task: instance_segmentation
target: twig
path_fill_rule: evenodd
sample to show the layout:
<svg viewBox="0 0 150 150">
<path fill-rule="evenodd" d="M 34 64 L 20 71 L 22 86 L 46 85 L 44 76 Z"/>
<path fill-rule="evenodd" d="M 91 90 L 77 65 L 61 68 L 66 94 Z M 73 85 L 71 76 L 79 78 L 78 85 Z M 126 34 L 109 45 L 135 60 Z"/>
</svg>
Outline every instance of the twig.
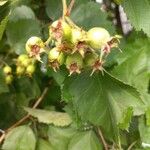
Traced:
<svg viewBox="0 0 150 150">
<path fill-rule="evenodd" d="M 128 148 L 127 150 L 132 150 L 133 146 L 138 142 L 136 141 L 134 141 Z"/>
<path fill-rule="evenodd" d="M 63 10 L 63 16 L 62 16 L 64 20 L 64 18 L 67 12 L 67 5 L 66 0 L 62 0 Z"/>
<path fill-rule="evenodd" d="M 10 127 L 1 135 L 0 140 L 0 145 L 2 143 L 7 133 L 11 131 L 11 130 L 19 125 L 28 119 L 30 116 L 28 113 L 27 115 L 22 118 Z M 47 87 L 46 87 L 41 95 L 35 103 L 32 108 L 36 108 L 40 103 L 43 99 L 47 93 L 49 88 Z"/>
<path fill-rule="evenodd" d="M 71 0 L 70 4 L 66 13 L 67 17 L 68 16 L 70 15 L 75 2 L 75 0 Z"/>
<path fill-rule="evenodd" d="M 108 146 L 105 140 L 101 130 L 102 129 L 98 128 L 98 133 L 104 146 L 104 149 L 107 150 L 108 150 Z"/>
</svg>

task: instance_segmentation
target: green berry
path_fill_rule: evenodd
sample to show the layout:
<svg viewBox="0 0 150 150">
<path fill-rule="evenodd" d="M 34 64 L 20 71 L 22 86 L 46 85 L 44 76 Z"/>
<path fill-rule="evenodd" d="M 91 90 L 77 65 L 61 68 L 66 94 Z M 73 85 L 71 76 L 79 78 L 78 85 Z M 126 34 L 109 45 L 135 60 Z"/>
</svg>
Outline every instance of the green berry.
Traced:
<svg viewBox="0 0 150 150">
<path fill-rule="evenodd" d="M 21 54 L 18 58 L 17 60 L 18 64 L 22 63 L 24 60 L 28 58 L 28 55 L 24 54 Z"/>
<path fill-rule="evenodd" d="M 35 71 L 35 66 L 36 65 L 32 64 L 30 65 L 26 68 L 26 72 L 30 77 Z"/>
<path fill-rule="evenodd" d="M 41 61 L 40 56 L 41 53 L 45 52 L 44 48 L 45 46 L 43 41 L 38 37 L 34 37 L 36 36 L 29 38 L 27 42 L 26 43 L 26 50 L 30 57 L 33 57 L 40 61 Z"/>
<path fill-rule="evenodd" d="M 87 34 L 87 36 L 88 42 L 91 47 L 91 48 L 96 49 L 101 49 L 103 45 L 104 46 L 110 39 L 110 35 L 108 31 L 106 29 L 98 27 L 97 27 L 90 29 Z"/>
<path fill-rule="evenodd" d="M 83 66 L 83 60 L 82 56 L 78 53 L 74 53 L 74 54 L 67 56 L 66 62 L 66 66 L 70 73 L 70 75 L 74 73 L 78 73 L 79 74 L 80 73 Z"/>
<path fill-rule="evenodd" d="M 6 74 L 11 74 L 12 72 L 12 68 L 11 67 L 7 65 L 7 67 L 6 65 L 3 69 L 3 72 Z"/>
<path fill-rule="evenodd" d="M 71 38 L 71 27 L 64 21 L 60 19 L 61 20 L 58 20 L 52 23 L 51 27 L 50 25 L 49 33 L 51 37 L 55 40 L 60 40 L 61 39 L 66 40 L 70 40 Z"/>
<path fill-rule="evenodd" d="M 23 68 L 24 67 L 28 67 L 29 64 L 31 64 L 31 59 L 29 58 L 27 58 L 23 60 L 22 63 Z"/>
<path fill-rule="evenodd" d="M 13 80 L 13 76 L 11 75 L 6 75 L 5 80 L 6 84 L 11 84 Z"/>
<path fill-rule="evenodd" d="M 55 72 L 56 70 L 60 68 L 58 67 L 64 63 L 64 54 L 57 49 L 59 48 L 54 47 L 56 48 L 54 48 L 49 51 L 48 58 L 50 66 L 54 69 Z"/>
<path fill-rule="evenodd" d="M 16 74 L 19 75 L 19 76 L 24 74 L 25 70 L 26 69 L 22 66 L 17 66 L 16 70 Z"/>
<path fill-rule="evenodd" d="M 84 63 L 86 67 L 90 67 L 94 66 L 95 62 L 97 61 L 99 56 L 97 55 L 99 54 L 93 53 L 87 53 L 85 56 Z"/>
<path fill-rule="evenodd" d="M 76 29 L 72 29 L 72 35 L 71 38 L 72 36 L 71 41 L 73 44 L 79 43 L 77 42 L 82 41 L 83 35 L 82 30 Z"/>
</svg>

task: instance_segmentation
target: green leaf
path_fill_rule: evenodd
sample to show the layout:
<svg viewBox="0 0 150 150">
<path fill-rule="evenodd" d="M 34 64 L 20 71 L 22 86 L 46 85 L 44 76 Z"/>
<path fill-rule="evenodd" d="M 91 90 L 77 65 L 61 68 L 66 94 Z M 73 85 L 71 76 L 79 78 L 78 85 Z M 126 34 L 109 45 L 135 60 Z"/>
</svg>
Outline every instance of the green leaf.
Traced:
<svg viewBox="0 0 150 150">
<path fill-rule="evenodd" d="M 4 93 L 9 91 L 8 87 L 5 82 L 5 78 L 3 72 L 2 68 L 1 70 L 0 68 L 0 94 L 3 93 Z"/>
<path fill-rule="evenodd" d="M 7 134 L 3 145 L 2 148 L 2 149 L 7 150 L 35 150 L 36 142 L 35 136 L 33 132 L 30 127 L 26 126 L 20 126 L 16 128 L 15 128 Z"/>
<path fill-rule="evenodd" d="M 150 11 L 150 5 L 149 0 L 124 0 L 123 2 L 123 6 L 126 13 L 133 26 L 134 26 L 137 31 L 143 30 L 149 37 L 150 35 L 150 28 L 149 23 L 150 13 L 149 9 Z"/>
<path fill-rule="evenodd" d="M 77 25 L 81 26 L 82 27 L 87 30 L 91 28 L 96 26 L 100 26 L 106 28 L 110 33 L 114 33 L 115 32 L 114 29 L 113 25 L 107 20 L 107 14 L 101 11 L 100 9 L 100 5 L 98 3 L 92 2 L 87 2 L 89 3 L 79 5 L 77 9 L 76 9 L 72 12 L 71 17 Z M 91 10 L 93 11 L 90 11 Z"/>
<path fill-rule="evenodd" d="M 18 7 L 12 11 L 12 16 L 11 14 L 10 21 L 8 23 L 6 31 L 7 36 L 8 40 L 8 42 L 14 51 L 18 54 L 25 53 L 25 44 L 28 39 L 32 36 L 40 36 L 41 34 L 41 30 L 39 22 L 35 19 L 35 16 L 32 10 L 26 6 L 20 6 L 22 7 Z"/>
<path fill-rule="evenodd" d="M 9 21 L 14 22 L 15 22 L 21 19 L 33 19 L 34 20 L 35 19 L 35 15 L 31 8 L 28 7 L 24 5 L 21 6 L 16 8 L 12 11 L 12 12 L 9 18 Z"/>
<path fill-rule="evenodd" d="M 8 17 L 10 16 L 7 16 L 1 21 L 0 26 L 0 42 L 2 38 L 2 37 L 6 27 L 8 21 Z"/>
<path fill-rule="evenodd" d="M 37 149 L 35 150 L 54 150 L 54 149 L 48 141 L 41 139 L 39 139 L 37 145 Z"/>
<path fill-rule="evenodd" d="M 123 47 L 124 51 L 121 55 L 118 56 L 118 59 L 119 65 L 114 68 L 112 72 L 113 75 L 124 82 L 133 86 L 136 88 L 137 88 L 141 95 L 143 100 L 147 105 L 148 107 L 150 104 L 150 96 L 148 93 L 149 82 L 150 76 L 149 78 L 150 72 L 150 65 L 149 61 L 150 55 L 149 46 L 150 42 L 149 39 L 144 37 L 144 36 L 132 34 L 133 35 L 129 38 L 128 38 L 126 42 L 127 42 L 125 46 Z"/>
<path fill-rule="evenodd" d="M 99 140 L 93 131 L 83 131 L 85 132 L 81 132 L 77 133 L 74 135 L 69 143 L 68 148 L 68 150 L 81 150 L 79 149 L 84 150 L 101 150 L 103 149 L 101 143 L 100 144 Z"/>
<path fill-rule="evenodd" d="M 68 114 L 67 113 L 52 111 L 50 111 L 38 109 L 25 108 L 26 111 L 31 115 L 39 119 L 37 120 L 42 123 L 51 124 L 55 125 L 56 126 L 60 126 L 62 127 L 70 125 L 72 121 Z"/>
<path fill-rule="evenodd" d="M 75 133 L 77 132 L 74 128 L 70 127 L 66 128 L 60 128 L 52 126 L 49 126 L 48 134 L 49 140 L 49 141 L 55 150 L 66 150 L 68 149 L 68 145 L 70 140 Z"/>
<path fill-rule="evenodd" d="M 139 120 L 139 130 L 142 143 L 143 147 L 144 147 L 147 148 L 145 147 L 150 148 L 150 127 L 148 126 L 146 126 L 145 118 L 143 117 L 142 116 Z"/>
<path fill-rule="evenodd" d="M 123 114 L 122 120 L 121 120 L 119 124 L 119 128 L 128 130 L 129 126 L 129 122 L 131 122 L 131 120 L 133 113 L 133 109 L 134 108 L 130 107 L 128 108 L 127 108 Z"/>
<path fill-rule="evenodd" d="M 114 68 L 113 72 L 112 73 L 113 75 L 126 83 L 131 85 L 135 87 L 141 91 L 146 92 L 147 92 L 148 88 L 149 80 L 149 73 L 147 72 L 150 72 L 150 66 L 149 62 L 150 54 L 148 47 L 146 47 L 139 51 L 137 51 L 122 63 Z M 129 48 L 132 50 L 132 47 Z"/>
<path fill-rule="evenodd" d="M 16 85 L 16 89 L 18 93 L 24 93 L 25 97 L 26 95 L 27 101 L 28 101 L 32 99 L 38 98 L 39 97 L 41 93 L 40 88 L 37 82 L 34 78 L 30 79 L 27 77 L 20 77 L 22 78 L 18 78 L 15 83 Z"/>
<path fill-rule="evenodd" d="M 124 113 L 127 108 L 132 107 L 134 112 L 134 115 L 139 115 L 144 113 L 144 104 L 140 97 L 139 93 L 132 87 L 121 82 L 113 77 L 107 73 L 105 73 L 105 75 L 98 74 L 94 74 L 91 78 L 88 73 L 85 72 L 77 76 L 74 76 L 69 78 L 65 81 L 64 86 L 62 90 L 62 96 L 64 100 L 69 101 L 67 102 L 72 101 L 80 115 L 83 119 L 87 120 L 96 125 L 101 125 L 109 137 L 113 137 L 116 141 L 118 138 L 118 129 L 117 125 L 121 122 L 123 117 L 124 117 Z M 128 118 L 125 123 L 128 124 L 129 122 Z"/>
<path fill-rule="evenodd" d="M 146 112 L 146 125 L 149 126 L 150 126 L 150 107 L 149 107 Z"/>
</svg>

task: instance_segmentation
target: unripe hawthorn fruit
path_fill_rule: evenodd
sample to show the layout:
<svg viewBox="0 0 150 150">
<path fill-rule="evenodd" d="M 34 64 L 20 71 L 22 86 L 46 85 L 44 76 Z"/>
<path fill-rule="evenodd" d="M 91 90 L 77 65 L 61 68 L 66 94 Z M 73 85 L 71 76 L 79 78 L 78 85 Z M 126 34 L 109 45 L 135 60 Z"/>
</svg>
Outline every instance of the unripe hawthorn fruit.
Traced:
<svg viewBox="0 0 150 150">
<path fill-rule="evenodd" d="M 86 53 L 85 57 L 84 62 L 85 67 L 93 67 L 95 63 L 99 58 L 97 57 L 99 57 L 98 54 L 94 53 L 89 52 L 91 53 Z"/>
<path fill-rule="evenodd" d="M 29 58 L 27 58 L 23 60 L 21 65 L 24 67 L 27 67 L 30 63 L 31 65 L 31 59 Z"/>
<path fill-rule="evenodd" d="M 25 67 L 21 66 L 17 66 L 16 70 L 16 74 L 19 76 L 24 74 L 25 70 Z"/>
<path fill-rule="evenodd" d="M 77 42 L 82 41 L 83 36 L 82 29 L 77 29 L 73 28 L 72 31 L 71 42 L 74 44 L 79 43 Z"/>
<path fill-rule="evenodd" d="M 28 55 L 24 54 L 22 54 L 18 57 L 17 62 L 19 66 L 24 60 L 28 58 Z"/>
<path fill-rule="evenodd" d="M 102 71 L 103 69 L 102 64 L 103 66 L 103 63 L 101 59 L 100 61 L 99 55 L 95 53 L 87 53 L 84 60 L 85 66 L 85 67 L 89 67 L 93 70 L 92 71 L 90 75 L 94 75 L 92 74 L 96 71 Z"/>
<path fill-rule="evenodd" d="M 11 74 L 12 72 L 12 68 L 11 67 L 7 65 L 7 67 L 6 65 L 3 69 L 3 72 L 6 74 Z"/>
<path fill-rule="evenodd" d="M 109 33 L 106 29 L 99 27 L 95 27 L 91 29 L 90 29 L 87 34 L 87 38 L 88 42 L 91 47 L 91 48 L 96 49 L 101 49 L 103 45 L 104 45 L 108 42 L 110 38 L 110 34 Z"/>
<path fill-rule="evenodd" d="M 83 60 L 82 56 L 78 53 L 73 53 L 75 54 L 69 55 L 67 56 L 66 61 L 66 66 L 70 73 L 70 75 L 74 73 L 76 73 L 80 74 L 81 72 L 82 67 L 83 69 Z"/>
<path fill-rule="evenodd" d="M 59 51 L 57 47 L 54 48 L 49 51 L 48 58 L 50 66 L 55 70 L 53 71 L 57 71 L 58 68 L 59 70 L 59 66 L 61 66 L 64 62 L 64 54 L 63 53 Z"/>
<path fill-rule="evenodd" d="M 33 57 L 40 61 L 41 61 L 40 56 L 40 54 L 44 52 L 45 51 L 44 48 L 45 47 L 44 42 L 38 37 L 34 36 L 30 38 L 29 38 L 27 42 L 26 43 L 26 50 L 30 57 Z"/>
<path fill-rule="evenodd" d="M 30 76 L 32 76 L 32 75 L 35 71 L 35 65 L 34 64 L 30 64 L 26 69 L 26 74 Z"/>
<path fill-rule="evenodd" d="M 6 84 L 11 84 L 13 80 L 13 76 L 10 74 L 5 76 L 5 80 Z"/>
<path fill-rule="evenodd" d="M 61 19 L 60 19 L 56 21 L 51 24 L 49 31 L 49 33 L 52 38 L 53 39 L 57 41 L 58 40 L 62 40 L 60 39 L 70 41 L 71 37 L 71 28 L 66 22 Z"/>
</svg>

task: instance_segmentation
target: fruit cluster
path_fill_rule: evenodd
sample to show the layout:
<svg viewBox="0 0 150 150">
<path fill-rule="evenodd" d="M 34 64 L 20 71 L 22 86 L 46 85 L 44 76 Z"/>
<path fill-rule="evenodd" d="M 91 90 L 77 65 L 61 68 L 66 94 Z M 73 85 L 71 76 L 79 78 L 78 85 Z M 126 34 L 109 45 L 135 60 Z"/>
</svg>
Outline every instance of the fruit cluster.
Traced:
<svg viewBox="0 0 150 150">
<path fill-rule="evenodd" d="M 48 66 L 53 68 L 53 70 L 57 72 L 61 65 L 65 65 L 69 71 L 69 75 L 76 73 L 80 74 L 83 69 L 87 68 L 91 69 L 91 75 L 96 71 L 103 71 L 103 65 L 107 56 L 111 51 L 112 47 L 118 47 L 120 36 L 116 35 L 116 36 L 111 37 L 109 33 L 106 29 L 99 27 L 95 27 L 86 32 L 75 24 L 73 22 L 69 17 L 67 17 L 62 19 L 62 18 L 52 23 L 49 28 L 49 36 L 48 41 L 44 42 L 38 37 L 33 36 L 27 40 L 25 48 L 27 53 L 21 55 L 17 58 L 16 65 L 17 65 L 16 70 L 16 74 L 19 76 L 26 74 L 30 76 L 34 73 L 35 69 L 35 63 L 38 61 L 42 63 L 41 54 L 46 53 L 48 57 Z"/>
</svg>

